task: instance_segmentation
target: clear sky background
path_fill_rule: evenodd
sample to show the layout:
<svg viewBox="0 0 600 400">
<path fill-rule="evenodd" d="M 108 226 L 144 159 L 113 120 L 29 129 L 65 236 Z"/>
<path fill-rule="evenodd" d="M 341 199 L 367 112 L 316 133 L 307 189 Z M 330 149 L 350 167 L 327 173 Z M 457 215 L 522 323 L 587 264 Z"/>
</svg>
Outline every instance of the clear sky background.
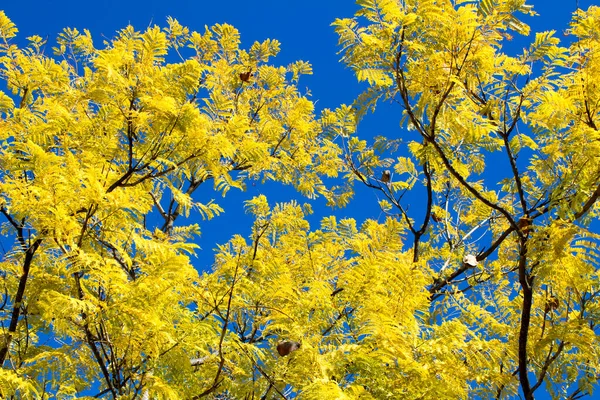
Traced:
<svg viewBox="0 0 600 400">
<path fill-rule="evenodd" d="M 48 39 L 51 47 L 56 37 L 64 27 L 90 30 L 96 46 L 101 48 L 103 40 L 112 38 L 116 31 L 130 24 L 138 30 L 143 30 L 150 25 L 166 26 L 166 16 L 171 16 L 192 30 L 203 32 L 205 24 L 228 23 L 234 25 L 241 33 L 242 47 L 248 48 L 253 42 L 271 38 L 281 41 L 281 54 L 270 61 L 275 64 L 286 65 L 295 60 L 304 60 L 312 63 L 314 75 L 301 78 L 300 88 L 310 90 L 318 112 L 324 108 L 334 108 L 343 103 L 351 103 L 362 89 L 349 69 L 339 62 L 337 37 L 330 25 L 336 18 L 351 17 L 358 8 L 353 0 L 313 0 L 291 1 L 284 0 L 224 1 L 184 0 L 104 0 L 94 1 L 68 0 L 28 0 L 14 1 L 2 0 L 0 6 L 19 28 L 18 43 L 25 43 L 25 38 L 35 34 Z M 195 263 L 199 270 L 209 270 L 213 259 L 213 249 L 220 243 L 224 243 L 235 233 L 249 236 L 252 220 L 243 212 L 243 201 L 261 193 L 266 195 L 271 203 L 296 199 L 301 203 L 308 201 L 290 189 L 282 189 L 279 184 L 249 184 L 246 193 L 231 190 L 224 199 L 212 191 L 209 184 L 200 188 L 195 195 L 195 200 L 205 202 L 214 197 L 225 210 L 224 214 L 211 221 L 201 222 L 202 236 L 198 241 L 202 248 Z M 559 38 L 568 25 L 571 13 L 578 7 L 585 9 L 595 2 L 588 0 L 528 0 L 540 15 L 534 18 L 524 18 L 533 28 L 529 38 L 515 38 L 505 51 L 513 54 L 522 52 L 537 31 L 557 29 Z M 333 213 L 340 217 L 354 217 L 360 223 L 366 218 L 383 219 L 374 193 L 358 187 L 357 195 L 349 207 L 339 210 L 326 209 L 324 200 L 310 201 L 316 214 L 310 219 L 313 229 L 318 228 L 318 221 L 324 216 Z M 374 116 L 368 116 L 359 126 L 358 135 L 367 138 L 382 134 L 393 138 L 408 134 L 398 126 L 402 113 L 398 105 L 382 104 Z M 420 204 L 415 196 L 411 211 L 419 211 Z"/>
</svg>

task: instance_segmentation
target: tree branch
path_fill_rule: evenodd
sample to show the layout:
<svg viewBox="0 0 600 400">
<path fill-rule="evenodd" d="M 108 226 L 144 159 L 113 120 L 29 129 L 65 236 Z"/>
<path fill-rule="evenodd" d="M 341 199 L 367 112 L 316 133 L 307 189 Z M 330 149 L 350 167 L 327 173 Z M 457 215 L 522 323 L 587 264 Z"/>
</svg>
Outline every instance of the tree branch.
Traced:
<svg viewBox="0 0 600 400">
<path fill-rule="evenodd" d="M 586 214 L 596 202 L 600 197 L 600 185 L 598 185 L 598 186 L 583 206 L 581 210 L 574 215 L 573 220 L 577 220 Z"/>
<path fill-rule="evenodd" d="M 555 353 L 552 355 L 552 346 L 541 369 L 538 379 L 537 383 L 531 387 L 531 392 L 534 392 L 540 387 L 544 380 L 548 370 L 551 365 L 559 356 L 563 350 L 565 346 L 565 342 L 561 341 Z"/>
<path fill-rule="evenodd" d="M 531 312 L 533 301 L 533 290 L 532 286 L 534 278 L 527 272 L 527 238 L 521 239 L 521 248 L 519 254 L 519 261 L 518 265 L 519 281 L 523 291 L 523 297 L 520 328 L 519 332 L 518 351 L 519 379 L 522 391 L 526 400 L 534 400 L 533 393 L 530 384 L 528 374 L 528 355 L 527 346 L 530 326 Z"/>
<path fill-rule="evenodd" d="M 2 367 L 7 357 L 9 348 L 14 334 L 16 331 L 21 312 L 21 308 L 30 271 L 33 258 L 37 250 L 42 243 L 42 239 L 38 238 L 34 242 L 25 252 L 25 258 L 23 264 L 23 272 L 19 280 L 19 283 L 13 304 L 13 307 L 8 332 L 5 336 L 4 341 L 0 350 L 0 368 Z"/>
<path fill-rule="evenodd" d="M 519 172 L 517 167 L 515 158 L 510 147 L 508 139 L 508 133 L 504 133 L 500 136 L 502 136 L 504 144 L 505 149 L 506 149 L 515 181 L 516 186 L 523 213 L 527 212 L 528 208 L 524 192 L 522 183 Z"/>
<path fill-rule="evenodd" d="M 476 198 L 489 207 L 499 212 L 506 217 L 507 220 L 510 224 L 518 233 L 521 237 L 522 234 L 518 228 L 517 224 L 508 211 L 487 199 L 467 182 L 453 167 L 440 145 L 434 140 L 432 139 L 427 141 L 432 144 L 441 158 L 443 163 L 452 176 L 466 189 Z"/>
<path fill-rule="evenodd" d="M 224 318 L 218 345 L 219 361 L 218 369 L 211 386 L 200 394 L 193 397 L 194 400 L 199 399 L 215 391 L 222 381 L 220 378 L 225 362 L 225 358 L 223 352 L 223 342 L 226 334 L 230 316 L 232 299 L 240 264 L 241 253 L 240 253 L 237 260 L 231 286 L 229 290 L 229 295 L 225 317 Z"/>
</svg>

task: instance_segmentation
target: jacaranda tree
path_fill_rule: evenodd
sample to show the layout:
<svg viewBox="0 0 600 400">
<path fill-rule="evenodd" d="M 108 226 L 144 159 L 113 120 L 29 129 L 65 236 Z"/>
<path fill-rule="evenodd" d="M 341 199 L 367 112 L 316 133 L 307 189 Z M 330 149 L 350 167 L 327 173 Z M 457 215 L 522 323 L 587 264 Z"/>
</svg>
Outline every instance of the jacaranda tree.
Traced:
<svg viewBox="0 0 600 400">
<path fill-rule="evenodd" d="M 98 49 L 89 33 L 65 28 L 50 56 L 41 37 L 32 36 L 24 47 L 16 44 L 17 27 L 0 11 L 0 166 L 0 210 L 4 219 L 2 244 L 8 248 L 1 261 L 0 338 L 0 394 L 3 398 L 224 399 L 414 399 L 532 398 L 541 391 L 555 398 L 577 399 L 592 394 L 600 372 L 600 275 L 600 221 L 600 7 L 576 11 L 562 44 L 553 31 L 536 33 L 521 55 L 504 52 L 512 36 L 530 34 L 520 16 L 536 14 L 524 0 L 359 0 L 356 16 L 332 22 L 340 41 L 342 60 L 367 87 L 353 104 L 316 113 L 314 103 L 297 88 L 300 75 L 312 73 L 309 63 L 297 62 L 285 67 L 269 64 L 280 44 L 272 39 L 241 50 L 238 30 L 224 23 L 196 33 L 168 18 L 167 28 L 151 27 L 142 33 L 128 26 Z M 251 180 L 276 181 L 296 187 L 299 202 L 272 205 L 262 194 L 244 203 L 254 220 L 250 237 L 237 235 L 215 251 L 213 270 L 200 273 L 193 267 L 194 242 L 204 219 L 217 217 L 224 210 L 215 202 L 199 201 L 198 194 L 209 184 L 220 193 L 243 188 Z M 323 218 L 320 227 L 310 227 L 306 217 L 313 211 L 302 199 L 323 196 L 331 206 L 345 207 L 361 184 L 377 194 L 383 218 L 359 223 L 352 219 Z M 394 101 L 403 130 L 371 139 L 361 132 L 360 121 L 383 101 Z"/>
</svg>

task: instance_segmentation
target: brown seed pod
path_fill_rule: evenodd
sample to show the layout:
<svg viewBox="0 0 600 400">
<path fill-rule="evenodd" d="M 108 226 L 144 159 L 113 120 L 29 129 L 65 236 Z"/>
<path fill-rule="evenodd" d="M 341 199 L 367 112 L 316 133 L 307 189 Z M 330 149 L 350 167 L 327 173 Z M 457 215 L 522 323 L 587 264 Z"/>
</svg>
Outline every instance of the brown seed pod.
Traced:
<svg viewBox="0 0 600 400">
<path fill-rule="evenodd" d="M 551 311 L 551 310 L 555 310 L 558 308 L 559 304 L 559 300 L 555 297 L 551 295 L 548 298 L 545 305 L 545 313 L 547 313 Z"/>
<path fill-rule="evenodd" d="M 252 75 L 252 70 L 250 69 L 249 71 L 242 73 L 239 74 L 239 78 L 244 82 L 249 82 L 250 78 Z"/>
<path fill-rule="evenodd" d="M 391 178 L 391 172 L 388 170 L 384 170 L 381 177 L 381 181 L 384 183 L 386 183 L 390 182 Z"/>
<path fill-rule="evenodd" d="M 281 357 L 286 356 L 292 352 L 299 349 L 301 345 L 299 342 L 291 341 L 281 341 L 277 346 L 277 351 Z"/>
<path fill-rule="evenodd" d="M 532 219 L 527 216 L 525 216 L 520 219 L 517 223 L 518 228 L 522 231 L 524 235 L 527 235 L 531 229 Z"/>
</svg>

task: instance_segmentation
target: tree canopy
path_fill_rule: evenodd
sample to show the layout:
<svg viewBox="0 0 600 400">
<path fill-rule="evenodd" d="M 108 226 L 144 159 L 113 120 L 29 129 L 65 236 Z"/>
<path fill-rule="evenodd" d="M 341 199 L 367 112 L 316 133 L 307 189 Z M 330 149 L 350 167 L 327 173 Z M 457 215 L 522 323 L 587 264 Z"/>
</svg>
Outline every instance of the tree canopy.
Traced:
<svg viewBox="0 0 600 400">
<path fill-rule="evenodd" d="M 505 49 L 514 36 L 531 34 L 521 16 L 536 14 L 524 0 L 359 0 L 356 16 L 332 21 L 339 38 L 342 60 L 366 89 L 352 104 L 321 110 L 299 87 L 300 76 L 312 73 L 310 64 L 301 60 L 284 67 L 273 63 L 281 44 L 271 39 L 242 49 L 237 29 L 224 23 L 195 32 L 169 17 L 166 26 L 137 31 L 129 25 L 98 47 L 88 31 L 65 28 L 50 52 L 41 36 L 28 37 L 26 45 L 17 45 L 17 26 L 0 10 L 0 206 L 5 253 L 0 262 L 0 394 L 3 398 L 222 399 L 443 399 L 534 397 L 542 392 L 554 398 L 578 399 L 593 394 L 600 372 L 600 232 L 600 6 L 576 11 L 563 40 L 553 31 L 532 33 L 529 47 L 514 55 Z M 213 270 L 200 272 L 193 265 L 203 220 L 217 218 L 224 211 L 216 201 L 200 201 L 199 193 L 209 184 L 219 193 L 244 189 L 250 181 L 274 181 L 295 187 L 298 201 L 272 205 L 264 195 L 245 200 L 245 208 L 254 220 L 250 236 L 236 235 L 215 250 Z M 323 197 L 330 206 L 345 207 L 362 186 L 376 194 L 382 218 L 363 221 L 326 216 L 317 227 L 307 223 L 313 208 L 302 199 Z M 401 130 L 375 138 L 361 132 L 360 121 L 383 101 L 396 103 Z"/>
</svg>

